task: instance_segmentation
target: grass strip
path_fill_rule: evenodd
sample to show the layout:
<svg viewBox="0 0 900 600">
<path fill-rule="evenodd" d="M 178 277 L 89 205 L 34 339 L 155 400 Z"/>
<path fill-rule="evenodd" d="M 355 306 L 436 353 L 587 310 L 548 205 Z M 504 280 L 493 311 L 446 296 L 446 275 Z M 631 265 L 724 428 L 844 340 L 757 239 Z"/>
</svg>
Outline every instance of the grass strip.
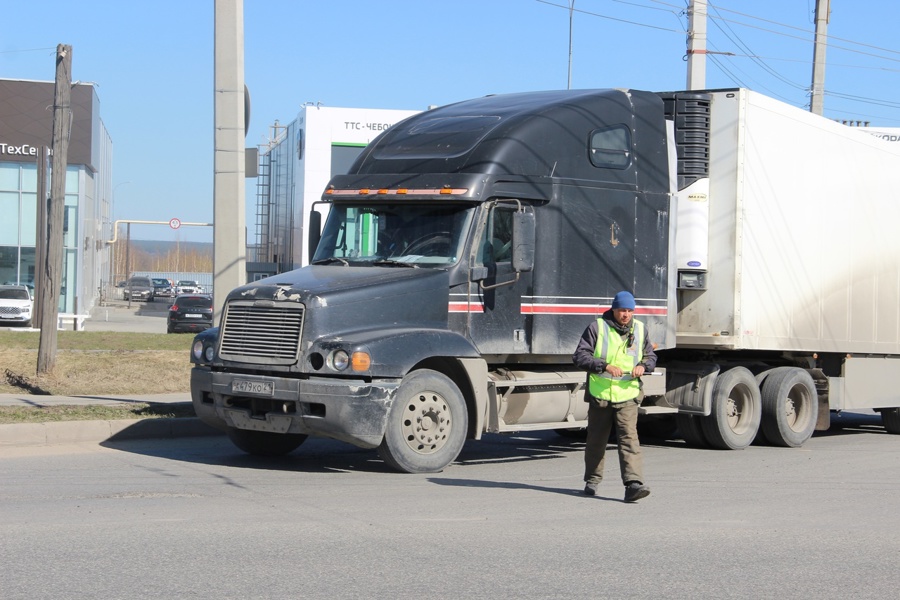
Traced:
<svg viewBox="0 0 900 600">
<path fill-rule="evenodd" d="M 0 406 L 0 424 L 35 423 L 69 421 L 106 420 L 168 418 L 184 418 L 196 416 L 193 407 L 189 403 L 167 404 L 156 404 L 144 403 L 124 404 L 110 405 L 65 405 L 43 406 Z"/>
</svg>

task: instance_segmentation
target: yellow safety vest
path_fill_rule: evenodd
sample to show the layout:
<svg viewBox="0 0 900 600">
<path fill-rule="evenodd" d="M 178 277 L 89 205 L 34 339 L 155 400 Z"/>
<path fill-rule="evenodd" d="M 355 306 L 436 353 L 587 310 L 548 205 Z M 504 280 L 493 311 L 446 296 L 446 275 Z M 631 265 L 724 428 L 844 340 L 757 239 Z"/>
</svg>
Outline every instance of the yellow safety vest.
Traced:
<svg viewBox="0 0 900 600">
<path fill-rule="evenodd" d="M 633 341 L 630 347 L 618 332 L 612 329 L 601 317 L 598 321 L 598 336 L 595 348 L 594 357 L 602 360 L 609 364 L 619 367 L 625 374 L 630 374 L 636 365 L 642 361 L 643 353 L 644 328 L 642 323 L 635 319 L 632 326 Z M 593 373 L 589 374 L 589 393 L 595 398 L 615 403 L 627 401 L 639 397 L 641 386 L 639 379 L 614 379 L 607 372 L 600 374 Z"/>
</svg>

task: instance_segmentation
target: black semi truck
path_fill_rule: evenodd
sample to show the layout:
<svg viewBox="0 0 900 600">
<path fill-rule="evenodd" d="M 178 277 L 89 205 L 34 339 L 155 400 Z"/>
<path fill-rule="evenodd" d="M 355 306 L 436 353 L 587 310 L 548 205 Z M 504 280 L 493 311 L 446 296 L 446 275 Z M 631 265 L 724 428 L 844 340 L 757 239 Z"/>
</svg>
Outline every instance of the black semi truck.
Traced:
<svg viewBox="0 0 900 600">
<path fill-rule="evenodd" d="M 873 166 L 900 165 L 898 154 L 883 141 L 744 90 L 659 93 L 620 89 L 540 92 L 490 96 L 430 110 L 402 121 L 371 142 L 346 175 L 334 176 L 319 202 L 329 208 L 324 226 L 310 213 L 310 265 L 237 288 L 228 294 L 219 326 L 196 336 L 192 352 L 192 399 L 199 418 L 225 431 L 238 448 L 257 455 L 280 455 L 296 449 L 310 434 L 377 449 L 387 464 L 402 472 L 439 472 L 456 458 L 466 439 L 479 439 L 485 431 L 576 430 L 586 425 L 585 374 L 574 369 L 570 357 L 584 328 L 606 310 L 616 292 L 629 289 L 661 359 L 657 377 L 644 377 L 643 415 L 680 432 L 692 445 L 738 449 L 762 435 L 772 445 L 797 446 L 828 424 L 829 410 L 864 406 L 881 410 L 888 430 L 900 432 L 899 382 L 883 381 L 884 390 L 861 389 L 846 376 L 847 352 L 858 352 L 861 381 L 900 350 L 896 339 L 887 345 L 855 335 L 843 340 L 828 320 L 836 310 L 816 300 L 810 245 L 785 260 L 786 244 L 820 237 L 822 224 L 793 223 L 786 243 L 765 207 L 803 200 L 758 191 L 757 177 L 777 188 L 781 179 L 798 177 L 757 158 L 766 143 L 782 154 L 810 131 L 825 137 L 815 143 L 824 150 L 851 145 Z M 805 192 L 818 195 L 841 186 L 816 172 Z M 766 286 L 780 284 L 779 312 L 765 312 Z M 821 325 L 811 335 L 785 319 L 816 320 L 815 309 Z M 888 298 L 883 310 L 899 310 Z M 784 128 L 801 128 L 786 138 Z"/>
</svg>

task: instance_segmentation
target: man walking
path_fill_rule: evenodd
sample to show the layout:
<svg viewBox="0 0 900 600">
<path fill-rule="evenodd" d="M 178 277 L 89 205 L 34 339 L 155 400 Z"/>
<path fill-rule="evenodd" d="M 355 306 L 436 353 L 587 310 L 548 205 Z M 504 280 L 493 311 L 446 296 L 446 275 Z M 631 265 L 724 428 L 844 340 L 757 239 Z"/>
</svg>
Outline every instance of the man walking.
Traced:
<svg viewBox="0 0 900 600">
<path fill-rule="evenodd" d="M 638 408 L 643 398 L 640 376 L 653 371 L 657 358 L 643 323 L 633 318 L 636 305 L 634 296 L 625 290 L 614 296 L 611 308 L 585 330 L 573 355 L 574 364 L 588 373 L 584 400 L 589 403 L 587 435 L 585 454 L 584 494 L 594 496 L 603 476 L 606 448 L 612 426 L 616 426 L 618 453 L 622 478 L 625 489 L 624 502 L 635 502 L 649 495 L 651 490 L 644 483 L 642 457 L 637 431 Z"/>
</svg>

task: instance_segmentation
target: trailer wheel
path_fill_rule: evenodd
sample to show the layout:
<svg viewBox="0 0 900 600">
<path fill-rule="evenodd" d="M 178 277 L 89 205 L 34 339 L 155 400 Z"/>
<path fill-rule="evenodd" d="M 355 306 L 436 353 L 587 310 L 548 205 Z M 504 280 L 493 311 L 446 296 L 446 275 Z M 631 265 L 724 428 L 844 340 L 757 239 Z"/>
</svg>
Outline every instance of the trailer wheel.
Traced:
<svg viewBox="0 0 900 600">
<path fill-rule="evenodd" d="M 774 373 L 788 369 L 791 367 L 775 367 L 758 373 L 755 377 L 757 385 L 761 392 L 764 381 L 767 377 Z M 758 444 L 767 444 L 769 443 L 765 436 L 763 429 L 760 425 L 754 442 Z"/>
<path fill-rule="evenodd" d="M 703 417 L 689 414 L 679 413 L 676 417 L 677 428 L 685 442 L 690 446 L 698 448 L 709 448 L 709 443 L 704 434 L 700 420 Z"/>
<path fill-rule="evenodd" d="M 893 434 L 900 434 L 900 408 L 885 408 L 881 410 L 881 416 L 883 425 L 888 433 Z"/>
<path fill-rule="evenodd" d="M 766 440 L 773 445 L 788 447 L 801 447 L 812 435 L 817 421 L 817 391 L 812 377 L 803 369 L 793 367 L 771 373 L 763 382 L 761 393 L 762 397 L 762 427 Z"/>
<path fill-rule="evenodd" d="M 701 419 L 701 424 L 706 438 L 712 447 L 719 449 L 741 449 L 750 445 L 756 436 L 759 426 L 762 412 L 760 392 L 753 374 L 745 367 L 735 367 L 718 375 L 712 394 L 712 407 L 710 415 Z"/>
<path fill-rule="evenodd" d="M 297 448 L 309 437 L 304 434 L 285 434 L 229 428 L 227 434 L 232 443 L 241 450 L 249 454 L 256 456 L 271 457 L 282 456 L 291 452 Z"/>
<path fill-rule="evenodd" d="M 446 376 L 433 370 L 423 369 L 412 372 L 404 377 L 388 415 L 388 420 L 384 438 L 378 449 L 379 455 L 389 466 L 399 471 L 409 473 L 428 473 L 439 472 L 457 457 L 465 442 L 468 416 L 463 396 L 456 384 Z"/>
</svg>

